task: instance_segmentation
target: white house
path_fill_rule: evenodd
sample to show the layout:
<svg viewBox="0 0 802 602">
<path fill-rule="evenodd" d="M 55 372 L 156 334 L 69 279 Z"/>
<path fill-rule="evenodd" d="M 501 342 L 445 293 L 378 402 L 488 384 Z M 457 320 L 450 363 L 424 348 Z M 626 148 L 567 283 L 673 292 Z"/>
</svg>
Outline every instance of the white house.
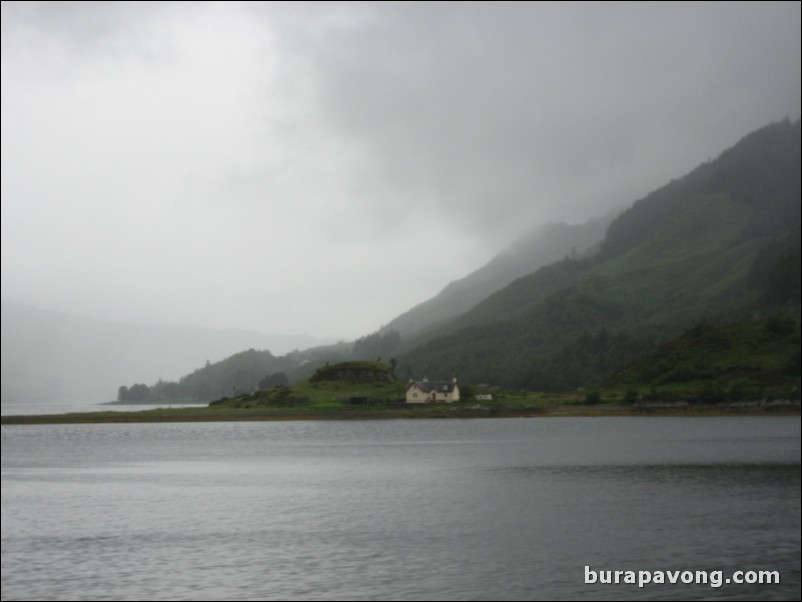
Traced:
<svg viewBox="0 0 802 602">
<path fill-rule="evenodd" d="M 460 400 L 460 395 L 458 383 L 456 377 L 449 381 L 429 381 L 425 378 L 421 381 L 410 380 L 406 392 L 406 403 L 452 403 Z"/>
</svg>

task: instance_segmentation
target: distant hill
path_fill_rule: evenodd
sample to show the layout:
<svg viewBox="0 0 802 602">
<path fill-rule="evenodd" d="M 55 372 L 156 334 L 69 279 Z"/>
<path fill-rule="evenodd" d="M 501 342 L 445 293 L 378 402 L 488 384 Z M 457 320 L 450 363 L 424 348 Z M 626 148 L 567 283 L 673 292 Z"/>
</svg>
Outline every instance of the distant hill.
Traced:
<svg viewBox="0 0 802 602">
<path fill-rule="evenodd" d="M 270 349 L 278 355 L 296 348 L 303 349 L 322 342 L 308 337 L 273 336 L 241 330 L 215 330 L 190 327 L 119 323 L 86 318 L 9 303 L 2 303 L 2 399 L 3 403 L 38 402 L 103 402 L 116 399 L 121 383 L 155 382 L 159 379 L 175 379 L 203 365 L 247 348 Z"/>
<path fill-rule="evenodd" d="M 597 256 L 558 261 L 516 281 L 492 295 L 461 316 L 441 325 L 415 348 L 400 357 L 400 369 L 413 374 L 456 373 L 464 381 L 551 390 L 597 385 L 609 374 L 706 317 L 718 323 L 742 319 L 757 311 L 781 307 L 799 313 L 800 124 L 784 121 L 753 132 L 715 160 L 649 194 L 611 223 Z"/>
<path fill-rule="evenodd" d="M 206 402 L 225 397 L 262 390 L 268 390 L 307 378 L 317 369 L 331 362 L 340 362 L 349 357 L 353 343 L 337 343 L 289 353 L 279 357 L 266 350 L 251 349 L 237 353 L 216 362 L 211 362 L 176 380 L 163 380 L 150 384 L 145 382 L 121 384 L 117 390 L 117 401 L 129 403 L 178 402 Z"/>
<path fill-rule="evenodd" d="M 565 257 L 575 257 L 582 256 L 600 244 L 610 223 L 621 211 L 616 211 L 581 224 L 571 225 L 563 223 L 553 223 L 540 226 L 528 232 L 486 264 L 462 279 L 450 283 L 437 295 L 402 314 L 382 328 L 382 332 L 396 331 L 404 338 L 409 338 L 424 332 L 432 326 L 465 313 L 482 300 L 519 278 Z"/>
</svg>

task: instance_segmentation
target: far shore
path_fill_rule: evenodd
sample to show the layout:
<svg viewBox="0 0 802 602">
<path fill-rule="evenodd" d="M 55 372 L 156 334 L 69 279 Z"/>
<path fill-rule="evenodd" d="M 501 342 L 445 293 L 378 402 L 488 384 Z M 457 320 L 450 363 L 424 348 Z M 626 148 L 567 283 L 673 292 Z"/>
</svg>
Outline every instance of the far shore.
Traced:
<svg viewBox="0 0 802 602">
<path fill-rule="evenodd" d="M 292 408 L 212 408 L 204 406 L 193 408 L 167 408 L 124 412 L 108 410 L 104 411 L 45 415 L 13 415 L 0 417 L 1 425 L 133 423 L 273 421 L 324 420 L 442 419 L 501 418 L 643 416 L 739 416 L 778 415 L 797 416 L 801 414 L 799 401 L 782 401 L 778 402 L 745 402 L 709 405 L 665 404 L 624 405 L 612 404 L 587 405 L 581 404 L 559 404 L 524 407 L 446 405 L 345 407 L 336 409 Z"/>
<path fill-rule="evenodd" d="M 157 405 L 161 402 L 144 401 L 136 402 L 114 400 L 116 401 L 109 401 L 100 403 L 97 405 L 106 406 L 126 406 L 128 407 L 142 405 L 140 406 Z M 167 405 L 180 406 L 186 405 L 199 406 L 208 406 L 210 402 L 202 401 L 175 401 L 173 402 L 163 402 Z"/>
</svg>

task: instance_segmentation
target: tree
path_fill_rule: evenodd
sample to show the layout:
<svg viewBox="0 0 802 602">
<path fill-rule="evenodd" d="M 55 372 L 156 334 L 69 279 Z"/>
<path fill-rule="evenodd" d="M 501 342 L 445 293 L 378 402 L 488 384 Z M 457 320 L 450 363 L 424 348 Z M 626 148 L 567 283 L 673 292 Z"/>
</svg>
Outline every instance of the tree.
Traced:
<svg viewBox="0 0 802 602">
<path fill-rule="evenodd" d="M 150 390 L 148 386 L 144 384 L 135 384 L 128 390 L 128 398 L 126 401 L 135 403 L 149 401 L 151 400 Z"/>
<path fill-rule="evenodd" d="M 276 373 L 266 375 L 263 379 L 259 381 L 258 386 L 259 390 L 267 390 L 276 387 L 289 385 L 289 380 L 284 372 L 278 372 Z"/>
</svg>

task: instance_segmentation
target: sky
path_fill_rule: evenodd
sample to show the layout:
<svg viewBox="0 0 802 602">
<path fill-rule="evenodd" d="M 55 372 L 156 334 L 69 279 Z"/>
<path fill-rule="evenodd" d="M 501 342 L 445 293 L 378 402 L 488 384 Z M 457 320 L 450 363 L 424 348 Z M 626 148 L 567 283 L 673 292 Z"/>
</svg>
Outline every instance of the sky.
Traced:
<svg viewBox="0 0 802 602">
<path fill-rule="evenodd" d="M 468 3 L 2 2 L 2 299 L 90 317 L 353 339 L 369 333 L 482 265 L 519 235 L 549 221 L 578 223 L 631 203 L 718 154 L 751 131 L 772 122 L 800 117 L 800 2 L 783 3 Z"/>
</svg>

